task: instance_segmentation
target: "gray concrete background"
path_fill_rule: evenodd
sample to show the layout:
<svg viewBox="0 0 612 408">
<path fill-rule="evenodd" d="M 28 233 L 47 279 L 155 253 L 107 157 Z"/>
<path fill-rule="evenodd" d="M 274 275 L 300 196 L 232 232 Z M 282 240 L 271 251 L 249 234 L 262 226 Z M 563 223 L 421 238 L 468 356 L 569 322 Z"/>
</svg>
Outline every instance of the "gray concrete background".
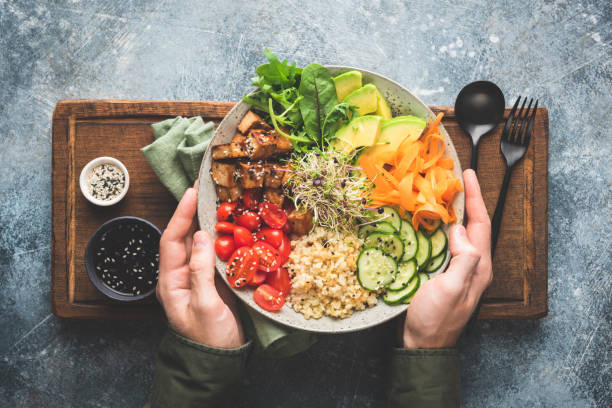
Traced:
<svg viewBox="0 0 612 408">
<path fill-rule="evenodd" d="M 312 62 L 353 65 L 380 72 L 404 85 L 430 104 L 451 105 L 459 89 L 471 80 L 488 79 L 501 85 L 509 104 L 519 93 L 537 96 L 550 113 L 549 214 L 549 316 L 538 321 L 484 321 L 459 344 L 462 356 L 463 407 L 608 407 L 612 405 L 610 348 L 611 258 L 611 133 L 607 125 L 612 117 L 612 4 L 608 1 L 412 1 L 326 2 L 311 1 L 213 2 L 174 0 L 32 1 L 0 1 L 0 306 L 0 406 L 116 407 L 141 406 L 149 396 L 156 349 L 164 329 L 162 322 L 62 321 L 50 314 L 51 160 L 50 124 L 54 103 L 63 98 L 109 98 L 237 101 L 246 90 L 265 47 L 302 65 Z M 306 354 L 282 361 L 255 359 L 243 384 L 240 407 L 377 407 L 382 405 L 386 362 L 385 354 L 393 328 L 387 325 L 364 332 L 324 338 Z"/>
</svg>

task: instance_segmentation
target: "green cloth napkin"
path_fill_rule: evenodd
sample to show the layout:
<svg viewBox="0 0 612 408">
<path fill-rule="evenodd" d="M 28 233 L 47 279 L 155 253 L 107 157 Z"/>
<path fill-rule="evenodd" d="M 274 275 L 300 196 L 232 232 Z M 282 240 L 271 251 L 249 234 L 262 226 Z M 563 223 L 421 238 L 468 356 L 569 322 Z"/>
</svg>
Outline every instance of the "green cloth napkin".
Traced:
<svg viewBox="0 0 612 408">
<path fill-rule="evenodd" d="M 213 122 L 204 123 L 201 117 L 184 118 L 179 116 L 152 125 L 155 141 L 141 149 L 161 182 L 173 195 L 179 201 L 187 189 L 192 186 L 199 174 L 200 167 L 203 156 L 214 134 Z M 260 353 L 279 358 L 294 355 L 304 351 L 317 341 L 317 337 L 313 333 L 287 328 L 273 322 L 254 310 L 241 304 L 241 315 L 248 335 L 257 340 L 257 348 Z"/>
<path fill-rule="evenodd" d="M 156 140 L 151 144 L 141 149 L 163 185 L 179 200 L 187 189 L 192 186 L 198 175 L 203 155 L 214 134 L 213 123 L 204 123 L 201 117 L 186 118 L 179 117 L 152 124 L 153 134 Z"/>
</svg>

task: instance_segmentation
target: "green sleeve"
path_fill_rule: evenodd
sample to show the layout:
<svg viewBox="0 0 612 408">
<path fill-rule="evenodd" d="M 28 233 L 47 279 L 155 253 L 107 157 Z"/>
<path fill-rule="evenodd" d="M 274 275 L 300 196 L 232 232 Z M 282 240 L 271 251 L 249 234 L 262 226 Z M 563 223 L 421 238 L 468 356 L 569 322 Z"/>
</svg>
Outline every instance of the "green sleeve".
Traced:
<svg viewBox="0 0 612 408">
<path fill-rule="evenodd" d="M 245 369 L 247 359 L 251 346 L 251 342 L 234 349 L 223 349 L 211 347 L 197 343 L 186 338 L 169 329 L 162 340 L 158 353 L 150 407 L 220 407 L 231 406 L 231 396 L 236 394 L 230 387 L 238 386 Z"/>
<path fill-rule="evenodd" d="M 459 357 L 456 349 L 420 349 L 412 350 L 395 348 L 392 357 L 387 400 L 389 408 L 402 407 L 437 408 L 446 408 L 459 407 L 460 401 L 460 372 Z"/>
</svg>

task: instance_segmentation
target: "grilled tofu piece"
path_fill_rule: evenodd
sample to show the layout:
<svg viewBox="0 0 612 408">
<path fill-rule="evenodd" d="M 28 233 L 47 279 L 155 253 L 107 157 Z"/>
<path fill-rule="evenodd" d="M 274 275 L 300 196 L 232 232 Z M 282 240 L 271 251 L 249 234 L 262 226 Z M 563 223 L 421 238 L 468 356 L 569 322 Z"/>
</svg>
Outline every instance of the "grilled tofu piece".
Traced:
<svg viewBox="0 0 612 408">
<path fill-rule="evenodd" d="M 248 189 L 255 188 L 259 188 L 263 186 L 265 176 L 265 172 L 263 163 L 259 162 L 241 162 L 238 164 L 237 175 L 237 181 L 243 188 Z"/>
<path fill-rule="evenodd" d="M 220 160 L 242 158 L 247 158 L 248 156 L 244 144 L 230 143 L 228 144 L 216 145 L 212 147 L 212 156 L 213 160 Z"/>
<path fill-rule="evenodd" d="M 236 185 L 235 176 L 236 164 L 231 162 L 225 162 L 213 160 L 211 168 L 212 176 L 213 181 L 218 185 L 225 187 L 233 187 Z"/>
<path fill-rule="evenodd" d="M 267 163 L 264 165 L 265 173 L 264 183 L 264 187 L 275 188 L 279 188 L 283 185 L 283 181 L 286 176 L 288 172 L 288 167 L 287 165 L 275 162 Z"/>
<path fill-rule="evenodd" d="M 243 134 L 247 134 L 251 129 L 271 129 L 270 125 L 269 125 L 258 115 L 251 111 L 248 111 L 237 126 L 238 131 Z"/>
<path fill-rule="evenodd" d="M 217 185 L 215 186 L 216 190 L 218 199 L 221 202 L 229 201 L 227 202 L 234 202 L 238 200 L 242 197 L 242 189 L 239 185 L 232 187 L 226 187 Z"/>
<path fill-rule="evenodd" d="M 277 149 L 276 143 L 271 131 L 260 129 L 254 129 L 249 134 L 245 142 L 246 151 L 250 158 L 255 159 L 263 159 L 268 158 L 274 155 Z"/>
<path fill-rule="evenodd" d="M 231 141 L 231 143 L 242 144 L 245 142 L 246 138 L 247 137 L 243 134 L 239 132 L 236 132 Z"/>
<path fill-rule="evenodd" d="M 288 221 L 291 226 L 293 234 L 294 233 L 301 236 L 307 234 L 313 227 L 313 215 L 310 211 L 305 211 L 305 212 L 295 209 L 289 213 L 288 217 Z"/>
<path fill-rule="evenodd" d="M 276 131 L 272 130 L 254 129 L 249 134 L 244 143 L 248 156 L 253 159 L 265 159 L 273 156 L 287 153 L 293 150 L 289 139 L 279 135 Z"/>
<path fill-rule="evenodd" d="M 284 198 L 283 190 L 279 188 L 264 188 L 263 197 L 264 201 L 267 201 L 276 205 L 282 208 L 284 202 L 285 196 Z"/>
<path fill-rule="evenodd" d="M 287 138 L 275 132 L 276 136 L 277 154 L 284 154 L 292 151 L 293 147 L 290 140 Z"/>
</svg>

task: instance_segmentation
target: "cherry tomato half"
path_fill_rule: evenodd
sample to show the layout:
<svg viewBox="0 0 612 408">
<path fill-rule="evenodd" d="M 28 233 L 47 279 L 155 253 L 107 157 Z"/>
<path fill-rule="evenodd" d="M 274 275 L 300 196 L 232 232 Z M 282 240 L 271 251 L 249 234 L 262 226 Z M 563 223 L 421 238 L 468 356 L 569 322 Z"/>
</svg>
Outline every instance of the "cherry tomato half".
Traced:
<svg viewBox="0 0 612 408">
<path fill-rule="evenodd" d="M 258 269 L 267 272 L 271 272 L 277 269 L 281 266 L 281 259 L 280 254 L 277 249 L 276 249 L 266 242 L 262 241 L 257 241 L 252 247 L 253 251 L 259 256 Z"/>
<path fill-rule="evenodd" d="M 255 273 L 256 273 L 258 264 L 258 256 L 250 247 L 240 247 L 232 254 L 227 264 L 226 276 L 230 285 L 237 288 L 243 286 L 248 282 L 252 280 Z"/>
<path fill-rule="evenodd" d="M 237 203 L 223 202 L 223 204 L 222 202 L 217 210 L 217 217 L 218 221 L 226 221 L 230 220 L 233 214 L 233 212 L 237 205 Z"/>
<path fill-rule="evenodd" d="M 226 261 L 230 258 L 235 249 L 235 245 L 234 240 L 232 236 L 225 235 L 220 237 L 215 240 L 215 250 L 217 255 L 221 260 Z"/>
<path fill-rule="evenodd" d="M 252 211 L 248 211 L 236 217 L 236 224 L 244 227 L 250 230 L 250 231 L 254 231 L 258 229 L 261 223 L 261 219 L 259 215 Z"/>
<path fill-rule="evenodd" d="M 215 226 L 215 230 L 220 233 L 225 234 L 231 234 L 235 231 L 233 230 L 237 227 L 235 225 L 231 223 L 226 221 L 221 221 L 223 222 L 218 222 Z"/>
<path fill-rule="evenodd" d="M 262 284 L 255 290 L 254 295 L 254 301 L 261 307 L 265 310 L 270 311 L 276 311 L 281 309 L 285 302 L 285 298 L 278 290 L 271 286 L 267 284 Z"/>
<path fill-rule="evenodd" d="M 257 210 L 259 203 L 261 202 L 262 192 L 260 188 L 256 188 L 252 189 L 246 189 L 243 194 L 243 200 L 244 204 L 248 209 L 253 210 Z"/>
<path fill-rule="evenodd" d="M 241 226 L 234 226 L 233 231 L 234 240 L 237 247 L 245 246 L 249 247 L 253 245 L 254 241 L 252 233 L 247 229 Z"/>
<path fill-rule="evenodd" d="M 285 264 L 288 260 L 291 252 L 291 244 L 290 239 L 286 236 L 288 235 L 283 235 L 283 238 L 281 243 L 278 249 L 281 259 L 281 266 Z"/>
<path fill-rule="evenodd" d="M 256 287 L 262 284 L 266 281 L 268 274 L 260 270 L 257 270 L 253 276 L 253 278 L 248 283 L 248 285 L 255 287 Z"/>
<path fill-rule="evenodd" d="M 259 206 L 259 214 L 265 223 L 272 228 L 278 229 L 282 229 L 287 222 L 287 215 L 281 208 L 276 205 L 272 203 L 266 202 L 262 202 Z"/>
<path fill-rule="evenodd" d="M 237 202 L 232 212 L 233 217 L 235 218 L 241 214 L 248 210 L 244 205 L 242 202 Z"/>
<path fill-rule="evenodd" d="M 281 230 L 269 228 L 263 228 L 258 232 L 256 233 L 256 237 L 257 241 L 265 241 L 271 245 L 275 248 L 279 248 L 282 242 L 284 234 Z"/>
<path fill-rule="evenodd" d="M 288 272 L 286 268 L 281 268 L 268 274 L 267 275 L 267 284 L 268 284 L 276 289 L 284 296 L 288 295 L 291 287 L 291 280 Z"/>
</svg>

